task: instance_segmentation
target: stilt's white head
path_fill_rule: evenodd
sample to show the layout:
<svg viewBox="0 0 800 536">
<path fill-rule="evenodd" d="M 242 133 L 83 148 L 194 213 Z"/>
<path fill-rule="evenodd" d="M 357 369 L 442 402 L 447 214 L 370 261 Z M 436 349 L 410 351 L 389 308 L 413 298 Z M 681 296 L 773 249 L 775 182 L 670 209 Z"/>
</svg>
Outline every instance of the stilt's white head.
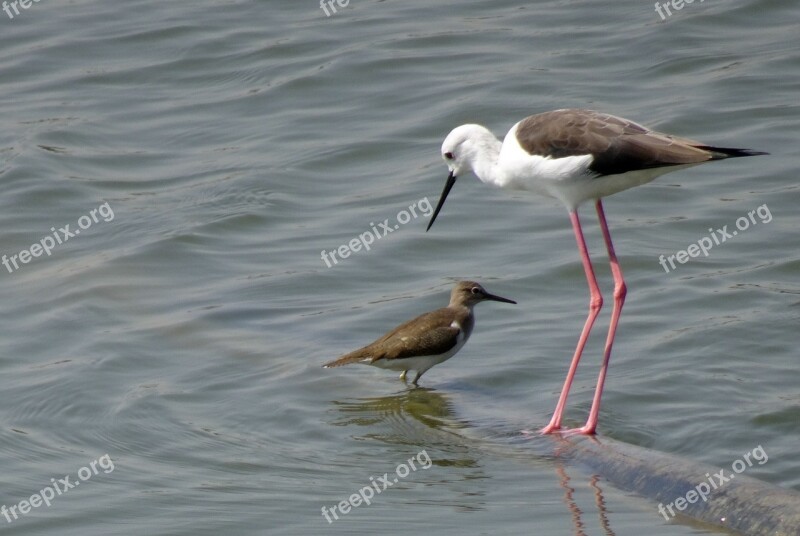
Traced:
<svg viewBox="0 0 800 536">
<path fill-rule="evenodd" d="M 496 137 L 486 128 L 477 124 L 466 124 L 453 129 L 445 139 L 442 145 L 441 152 L 450 172 L 457 177 L 468 171 L 473 171 L 473 165 L 481 155 L 494 147 L 497 143 Z"/>
<path fill-rule="evenodd" d="M 465 172 L 474 171 L 476 165 L 481 158 L 486 159 L 497 153 L 499 143 L 495 136 L 485 127 L 475 124 L 466 124 L 453 129 L 444 140 L 441 150 L 442 156 L 449 169 L 449 174 L 443 191 L 429 223 L 427 230 L 432 226 L 450 191 L 459 176 Z"/>
</svg>

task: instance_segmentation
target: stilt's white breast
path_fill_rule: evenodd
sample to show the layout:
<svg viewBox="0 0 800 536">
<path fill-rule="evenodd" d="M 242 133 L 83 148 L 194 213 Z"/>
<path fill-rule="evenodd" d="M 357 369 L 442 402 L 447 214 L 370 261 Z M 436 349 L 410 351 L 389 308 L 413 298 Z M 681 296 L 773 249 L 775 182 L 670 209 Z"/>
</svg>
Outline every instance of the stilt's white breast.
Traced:
<svg viewBox="0 0 800 536">
<path fill-rule="evenodd" d="M 531 154 L 521 147 L 516 135 L 519 122 L 510 129 L 503 142 L 498 163 L 498 186 L 521 190 L 532 191 L 539 194 L 562 199 L 561 194 L 570 183 L 576 181 L 581 182 L 590 180 L 592 175 L 588 170 L 593 160 L 592 154 L 554 158 L 547 156 Z"/>
</svg>

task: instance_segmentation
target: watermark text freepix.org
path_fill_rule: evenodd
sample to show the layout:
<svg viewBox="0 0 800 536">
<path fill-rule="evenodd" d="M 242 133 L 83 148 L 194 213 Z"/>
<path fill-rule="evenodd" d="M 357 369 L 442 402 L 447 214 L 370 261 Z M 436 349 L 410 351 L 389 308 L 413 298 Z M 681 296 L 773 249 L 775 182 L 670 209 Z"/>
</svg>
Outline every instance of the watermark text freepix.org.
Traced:
<svg viewBox="0 0 800 536">
<path fill-rule="evenodd" d="M 731 467 L 734 472 L 726 476 L 724 470 L 721 470 L 717 473 L 713 474 L 705 473 L 707 481 L 703 481 L 695 487 L 687 491 L 684 496 L 678 498 L 674 501 L 669 503 L 665 507 L 663 503 L 658 504 L 658 511 L 667 520 L 676 515 L 673 505 L 679 511 L 684 511 L 688 504 L 694 504 L 701 498 L 703 502 L 707 502 L 708 496 L 748 468 L 753 466 L 753 460 L 757 461 L 759 465 L 763 465 L 769 459 L 767 454 L 761 445 L 759 445 L 751 451 L 744 454 L 741 459 L 738 459 L 732 463 Z M 669 517 L 667 514 L 667 509 L 669 512 Z"/>
<path fill-rule="evenodd" d="M 751 225 L 756 225 L 758 222 L 755 217 L 757 214 L 762 224 L 772 222 L 773 217 L 767 205 L 763 204 L 755 209 L 748 212 L 746 216 L 742 216 L 737 219 L 735 223 L 737 230 L 728 231 L 728 224 L 719 229 L 709 228 L 709 236 L 704 236 L 695 243 L 690 244 L 685 250 L 681 250 L 672 255 L 665 256 L 663 254 L 659 256 L 659 262 L 667 274 L 676 268 L 675 259 L 681 264 L 685 264 L 689 259 L 698 257 L 701 253 L 707 257 L 711 249 L 716 245 L 720 245 L 730 239 L 737 235 L 739 231 L 746 231 Z"/>
<path fill-rule="evenodd" d="M 13 20 L 14 16 L 20 14 L 17 4 L 22 8 L 26 10 L 30 8 L 33 3 L 37 3 L 41 0 L 14 0 L 10 2 L 10 3 L 6 0 L 2 2 L 2 10 L 5 11 L 9 18 Z M 14 14 L 10 13 L 13 8 Z"/>
<path fill-rule="evenodd" d="M 97 208 L 91 210 L 88 215 L 84 215 L 79 218 L 77 223 L 79 228 L 72 231 L 69 224 L 56 230 L 55 226 L 50 228 L 52 235 L 46 235 L 42 239 L 16 254 L 10 255 L 3 254 L 0 261 L 10 274 L 20 268 L 20 264 L 28 264 L 33 258 L 41 256 L 45 252 L 49 257 L 55 247 L 64 243 L 80 234 L 82 230 L 86 230 L 99 221 L 98 213 L 106 223 L 114 220 L 114 213 L 107 201 Z"/>
<path fill-rule="evenodd" d="M 78 486 L 82 482 L 99 473 L 98 465 L 106 475 L 114 470 L 114 464 L 109 455 L 106 454 L 77 471 L 78 480 L 70 482 L 71 477 L 67 475 L 60 479 L 50 478 L 52 484 L 31 495 L 29 499 L 24 499 L 9 507 L 4 504 L 0 509 L 0 513 L 9 523 L 30 512 L 32 508 L 37 508 L 44 504 L 49 507 L 53 499 Z"/>
<path fill-rule="evenodd" d="M 320 0 L 320 7 L 325 13 L 329 18 L 331 14 L 328 9 L 329 8 L 332 10 L 333 14 L 337 13 L 336 6 L 335 8 L 334 3 L 338 4 L 340 8 L 348 7 L 350 0 Z"/>
<path fill-rule="evenodd" d="M 398 479 L 407 477 L 411 471 L 417 471 L 416 461 L 424 471 L 432 466 L 432 460 L 424 449 L 415 456 L 410 458 L 406 462 L 399 464 L 395 470 L 396 477 L 390 479 L 389 473 L 384 473 L 383 477 L 378 477 L 377 480 L 373 477 L 369 478 L 370 484 L 362 488 L 345 499 L 334 505 L 329 510 L 326 506 L 322 506 L 322 514 L 329 524 L 339 519 L 339 515 L 336 510 L 342 515 L 349 513 L 351 509 L 359 506 L 363 503 L 370 505 L 372 499 L 376 493 L 380 493 L 400 481 Z"/>
<path fill-rule="evenodd" d="M 661 20 L 665 20 L 667 16 L 671 16 L 670 5 L 677 11 L 681 10 L 686 4 L 690 4 L 694 2 L 694 0 L 673 0 L 669 1 L 665 1 L 661 4 L 657 1 L 655 4 L 655 10 L 661 18 Z M 666 17 L 662 11 L 662 7 L 666 12 Z M 699 0 L 699 4 L 703 2 L 703 0 Z"/>
<path fill-rule="evenodd" d="M 359 236 L 350 240 L 347 244 L 343 244 L 336 249 L 329 251 L 321 250 L 321 258 L 329 268 L 336 264 L 342 259 L 349 257 L 352 253 L 360 251 L 363 247 L 366 251 L 370 250 L 373 243 L 400 228 L 400 225 L 404 225 L 413 219 L 418 217 L 417 210 L 418 208 L 424 216 L 430 217 L 433 211 L 433 209 L 427 197 L 411 204 L 407 210 L 401 210 L 396 216 L 397 224 L 391 225 L 388 218 L 376 226 L 374 222 L 370 222 L 371 230 L 360 234 Z M 338 254 L 340 259 L 335 256 Z"/>
</svg>

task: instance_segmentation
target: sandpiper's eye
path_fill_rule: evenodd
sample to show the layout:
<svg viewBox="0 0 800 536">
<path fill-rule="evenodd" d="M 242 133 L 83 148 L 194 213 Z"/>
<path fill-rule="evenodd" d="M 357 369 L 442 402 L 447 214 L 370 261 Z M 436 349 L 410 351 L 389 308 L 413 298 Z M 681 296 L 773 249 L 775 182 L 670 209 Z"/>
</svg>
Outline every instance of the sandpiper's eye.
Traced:
<svg viewBox="0 0 800 536">
<path fill-rule="evenodd" d="M 471 293 L 476 295 L 481 293 L 481 291 L 479 287 L 472 287 L 471 289 Z"/>
<path fill-rule="evenodd" d="M 452 152 L 447 152 L 443 154 L 443 155 L 446 160 L 453 160 L 454 158 L 454 156 Z"/>
</svg>

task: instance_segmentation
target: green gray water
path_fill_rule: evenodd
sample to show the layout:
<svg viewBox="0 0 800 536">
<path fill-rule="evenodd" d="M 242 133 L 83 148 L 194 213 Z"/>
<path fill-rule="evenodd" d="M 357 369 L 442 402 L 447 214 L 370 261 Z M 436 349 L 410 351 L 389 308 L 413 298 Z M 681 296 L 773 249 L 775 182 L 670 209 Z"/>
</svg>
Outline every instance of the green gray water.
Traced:
<svg viewBox="0 0 800 536">
<path fill-rule="evenodd" d="M 11 271 L 0 265 L 0 505 L 13 506 L 108 454 L 114 464 L 10 523 L 0 516 L 0 531 L 8 535 L 211 534 L 598 534 L 668 536 L 704 533 L 712 529 L 663 519 L 652 501 L 620 491 L 577 465 L 514 447 L 513 431 L 543 426 L 551 413 L 585 314 L 588 295 L 566 213 L 555 201 L 508 195 L 466 177 L 458 182 L 431 233 L 423 214 L 329 269 L 320 256 L 426 198 L 434 204 L 447 174 L 438 147 L 452 126 L 480 121 L 500 135 L 524 115 L 561 107 L 589 107 L 621 115 L 660 129 L 714 143 L 770 151 L 771 156 L 716 163 L 679 172 L 606 200 L 606 211 L 629 288 L 601 412 L 601 435 L 724 468 L 761 445 L 770 458 L 745 474 L 788 489 L 800 490 L 797 336 L 800 316 L 796 161 L 800 80 L 797 7 L 792 1 L 694 1 L 662 22 L 651 1 L 447 2 L 353 0 L 327 17 L 316 1 L 118 2 L 41 0 L 11 19 L 0 10 L 0 255 L 18 254 L 68 224 L 82 232 Z M 455 358 L 425 374 L 421 389 L 409 390 L 391 372 L 362 367 L 323 371 L 320 364 L 370 341 L 399 322 L 445 304 L 453 280 L 471 278 L 520 305 L 481 304 L 472 340 Z M 667 274 L 658 262 L 764 204 L 771 216 Z M 423 451 L 432 461 L 329 525 L 321 513 Z M 606 309 L 591 339 L 570 400 L 568 424 L 580 425 L 589 409 L 608 315 Z M 602 240 L 590 209 L 583 218 L 603 291 L 611 289 Z"/>
</svg>

